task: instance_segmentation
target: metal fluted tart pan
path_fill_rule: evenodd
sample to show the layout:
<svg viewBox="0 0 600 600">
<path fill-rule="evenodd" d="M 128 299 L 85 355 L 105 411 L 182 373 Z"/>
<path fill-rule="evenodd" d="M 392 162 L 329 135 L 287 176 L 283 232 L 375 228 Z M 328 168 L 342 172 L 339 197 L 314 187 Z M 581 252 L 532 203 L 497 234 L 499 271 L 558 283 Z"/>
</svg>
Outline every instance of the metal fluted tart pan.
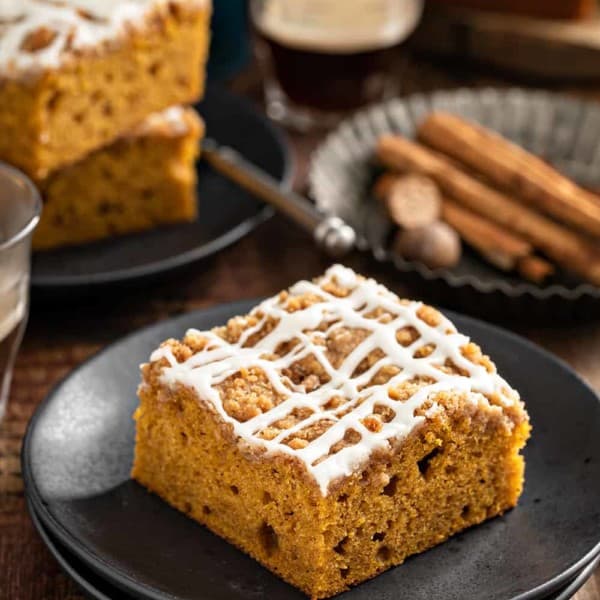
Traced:
<svg viewBox="0 0 600 600">
<path fill-rule="evenodd" d="M 422 264 L 405 260 L 389 251 L 389 235 L 393 226 L 370 197 L 369 190 L 376 169 L 373 159 L 376 141 L 383 133 L 397 133 L 414 139 L 418 124 L 433 110 L 452 112 L 492 129 L 544 159 L 583 186 L 600 189 L 600 105 L 553 93 L 512 88 L 505 90 L 486 88 L 434 92 L 430 94 L 416 94 L 369 107 L 344 122 L 329 135 L 313 156 L 309 173 L 310 191 L 319 209 L 325 213 L 339 215 L 359 231 L 361 248 L 371 250 L 377 260 L 390 262 L 407 277 L 427 282 L 438 295 L 440 291 L 448 303 L 458 305 L 473 304 L 474 297 L 480 300 L 484 297 L 506 313 L 509 309 L 506 299 L 517 312 L 547 304 L 564 311 L 566 304 L 577 313 L 600 308 L 600 288 L 561 274 L 547 285 L 540 286 L 526 281 L 516 275 L 497 270 L 467 248 L 460 263 L 451 269 L 433 270 Z"/>
</svg>

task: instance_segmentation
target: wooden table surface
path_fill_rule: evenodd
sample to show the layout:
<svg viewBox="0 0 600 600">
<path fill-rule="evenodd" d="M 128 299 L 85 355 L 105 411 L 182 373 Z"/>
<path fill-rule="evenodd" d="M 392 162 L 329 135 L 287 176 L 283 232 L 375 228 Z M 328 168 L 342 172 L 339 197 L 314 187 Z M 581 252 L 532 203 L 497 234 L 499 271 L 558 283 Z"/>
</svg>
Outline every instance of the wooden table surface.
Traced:
<svg viewBox="0 0 600 600">
<path fill-rule="evenodd" d="M 8 412 L 0 427 L 0 600 L 75 600 L 83 597 L 75 585 L 60 569 L 33 529 L 26 510 L 21 477 L 19 455 L 22 437 L 31 414 L 52 386 L 78 364 L 108 343 L 137 328 L 186 311 L 235 300 L 271 294 L 299 279 L 318 275 L 330 262 L 319 253 L 304 233 L 280 217 L 275 217 L 239 243 L 178 276 L 139 290 L 109 293 L 75 305 L 46 303 L 34 298 L 30 322 L 15 370 Z M 573 325 L 553 322 L 531 325 L 524 322 L 503 324 L 535 341 L 564 359 L 596 389 L 600 391 L 600 320 Z M 403 61 L 401 74 L 405 92 L 463 85 L 510 84 L 510 80 L 488 76 L 479 71 L 448 65 L 433 65 L 423 59 Z M 426 293 L 426 289 L 404 289 L 399 275 L 363 257 L 357 257 L 349 262 L 350 266 L 380 279 L 398 292 L 419 296 Z M 298 164 L 296 187 L 303 190 L 307 156 L 321 137 L 291 135 Z M 574 598 L 578 600 L 600 600 L 600 570 Z M 250 73 L 233 83 L 236 90 L 256 96 L 256 73 Z M 597 86 L 576 91 L 592 97 L 600 92 L 600 81 Z"/>
</svg>

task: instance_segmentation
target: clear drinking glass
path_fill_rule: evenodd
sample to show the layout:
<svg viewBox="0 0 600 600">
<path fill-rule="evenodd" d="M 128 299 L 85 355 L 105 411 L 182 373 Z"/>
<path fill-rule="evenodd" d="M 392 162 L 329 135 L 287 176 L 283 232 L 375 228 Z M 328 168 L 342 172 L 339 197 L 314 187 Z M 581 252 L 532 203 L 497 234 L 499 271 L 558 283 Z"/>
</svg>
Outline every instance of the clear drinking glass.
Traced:
<svg viewBox="0 0 600 600">
<path fill-rule="evenodd" d="M 14 363 L 27 321 L 30 268 L 31 236 L 39 220 L 41 209 L 41 200 L 38 192 L 33 184 L 25 175 L 13 168 L 0 163 L 0 420 L 6 409 Z"/>
<path fill-rule="evenodd" d="M 303 130 L 332 126 L 349 112 L 368 104 L 397 94 L 399 55 L 396 49 L 414 31 L 422 14 L 423 0 L 352 0 L 348 2 L 337 0 L 251 0 L 251 16 L 257 36 L 257 53 L 263 72 L 267 111 L 270 117 L 292 127 Z"/>
</svg>

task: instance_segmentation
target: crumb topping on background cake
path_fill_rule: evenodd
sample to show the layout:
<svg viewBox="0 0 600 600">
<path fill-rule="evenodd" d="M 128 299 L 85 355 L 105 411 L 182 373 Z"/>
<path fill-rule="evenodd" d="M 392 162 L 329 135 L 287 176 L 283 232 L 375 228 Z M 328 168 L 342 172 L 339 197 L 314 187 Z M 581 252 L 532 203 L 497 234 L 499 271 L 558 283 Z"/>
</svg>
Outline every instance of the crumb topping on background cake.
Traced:
<svg viewBox="0 0 600 600">
<path fill-rule="evenodd" d="M 131 28 L 143 27 L 148 17 L 184 6 L 203 7 L 209 5 L 209 0 L 0 0 L 0 76 L 12 78 L 28 73 L 59 68 L 66 58 L 77 52 L 95 47 L 103 43 L 117 39 Z"/>
<path fill-rule="evenodd" d="M 317 282 L 300 281 L 287 291 L 261 303 L 247 317 L 235 317 L 225 327 L 206 332 L 190 330 L 182 342 L 166 342 L 151 355 L 151 362 L 160 364 L 162 381 L 170 387 L 181 385 L 192 388 L 201 399 L 209 404 L 245 443 L 268 452 L 282 452 L 300 459 L 325 496 L 332 481 L 351 474 L 377 450 L 389 450 L 392 440 L 403 439 L 441 407 L 435 400 L 453 394 L 474 405 L 485 405 L 489 410 L 508 411 L 521 403 L 518 394 L 497 374 L 494 364 L 442 314 L 419 302 L 403 300 L 373 280 L 362 278 L 349 269 L 336 264 Z"/>
</svg>

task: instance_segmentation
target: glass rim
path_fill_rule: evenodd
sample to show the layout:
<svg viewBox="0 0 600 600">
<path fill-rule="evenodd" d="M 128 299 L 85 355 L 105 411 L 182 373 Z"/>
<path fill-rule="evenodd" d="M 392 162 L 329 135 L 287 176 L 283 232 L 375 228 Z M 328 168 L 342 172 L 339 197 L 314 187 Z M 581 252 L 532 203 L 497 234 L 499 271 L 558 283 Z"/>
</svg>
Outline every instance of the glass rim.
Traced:
<svg viewBox="0 0 600 600">
<path fill-rule="evenodd" d="M 15 245 L 32 233 L 39 221 L 42 209 L 42 200 L 39 192 L 37 188 L 30 178 L 17 168 L 0 161 L 0 176 L 5 175 L 23 184 L 29 197 L 33 200 L 32 212 L 31 216 L 17 232 L 5 241 L 0 243 L 0 252 L 9 248 Z"/>
</svg>

